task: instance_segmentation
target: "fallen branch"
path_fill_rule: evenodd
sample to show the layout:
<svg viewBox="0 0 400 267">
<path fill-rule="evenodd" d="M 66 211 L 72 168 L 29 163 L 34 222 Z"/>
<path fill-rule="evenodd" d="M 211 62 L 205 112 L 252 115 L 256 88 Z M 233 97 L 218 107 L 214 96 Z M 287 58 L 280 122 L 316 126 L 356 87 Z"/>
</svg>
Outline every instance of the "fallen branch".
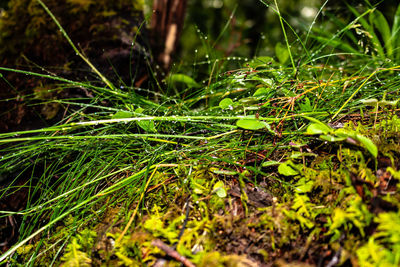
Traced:
<svg viewBox="0 0 400 267">
<path fill-rule="evenodd" d="M 158 239 L 156 239 L 152 241 L 152 245 L 157 247 L 165 252 L 167 255 L 180 262 L 185 266 L 188 267 L 197 267 L 192 263 L 188 260 L 188 259 L 181 255 L 174 249 L 166 244 L 162 241 Z"/>
</svg>

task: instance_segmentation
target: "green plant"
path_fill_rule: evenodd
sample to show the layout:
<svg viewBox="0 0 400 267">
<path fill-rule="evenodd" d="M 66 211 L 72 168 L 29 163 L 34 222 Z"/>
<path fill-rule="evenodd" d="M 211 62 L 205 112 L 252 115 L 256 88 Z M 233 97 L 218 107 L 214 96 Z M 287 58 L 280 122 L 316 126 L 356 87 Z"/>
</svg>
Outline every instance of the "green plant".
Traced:
<svg viewBox="0 0 400 267">
<path fill-rule="evenodd" d="M 371 56 L 375 64 L 380 65 L 389 62 L 392 64 L 398 64 L 400 60 L 400 5 L 398 5 L 395 14 L 391 23 L 389 23 L 387 18 L 377 8 L 372 6 L 366 1 L 367 6 L 362 13 L 352 6 L 346 3 L 347 7 L 356 18 L 347 25 L 334 15 L 327 13 L 331 20 L 338 28 L 338 32 L 334 34 L 321 28 L 315 27 L 311 30 L 315 33 L 310 36 L 322 44 L 318 51 L 322 50 L 324 47 L 329 46 L 343 52 L 358 56 Z"/>
<path fill-rule="evenodd" d="M 378 150 L 375 144 L 368 138 L 360 134 L 353 130 L 344 128 L 334 129 L 323 123 L 314 118 L 308 117 L 304 117 L 315 123 L 310 124 L 307 128 L 306 133 L 312 135 L 320 135 L 321 140 L 331 141 L 329 142 L 345 141 L 350 144 L 361 145 L 366 148 L 373 157 L 376 158 L 378 154 Z"/>
<path fill-rule="evenodd" d="M 68 245 L 65 252 L 63 257 L 61 259 L 63 262 L 62 266 L 91 266 L 91 260 L 87 254 L 85 252 L 81 251 L 81 245 L 79 245 L 77 240 L 76 238 L 72 238 L 72 240 Z"/>
<path fill-rule="evenodd" d="M 368 240 L 368 242 L 357 250 L 357 256 L 362 266 L 398 266 L 400 263 L 400 226 L 399 228 L 400 218 L 399 213 L 390 212 L 388 213 L 381 213 L 374 218 L 374 220 L 378 225 L 377 230 Z"/>
</svg>

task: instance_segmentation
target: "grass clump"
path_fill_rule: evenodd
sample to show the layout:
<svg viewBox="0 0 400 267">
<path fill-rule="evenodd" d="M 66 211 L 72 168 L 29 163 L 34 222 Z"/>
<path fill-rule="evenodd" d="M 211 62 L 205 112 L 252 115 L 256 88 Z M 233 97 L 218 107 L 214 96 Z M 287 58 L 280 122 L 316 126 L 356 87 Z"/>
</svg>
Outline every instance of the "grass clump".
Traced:
<svg viewBox="0 0 400 267">
<path fill-rule="evenodd" d="M 160 264 L 164 259 L 169 259 L 171 265 L 202 266 L 255 266 L 269 262 L 283 266 L 290 264 L 328 265 L 395 266 L 399 265 L 398 246 L 399 195 L 398 106 L 399 67 L 365 68 L 344 67 L 332 54 L 327 54 L 330 64 L 319 64 L 320 57 L 289 68 L 269 57 L 259 57 L 242 62 L 236 70 L 225 70 L 222 58 L 210 60 L 211 70 L 206 80 L 200 82 L 185 74 L 176 73 L 167 78 L 165 92 L 174 94 L 155 93 L 157 102 L 119 90 L 115 85 L 107 86 L 106 77 L 101 77 L 103 86 L 18 70 L 2 69 L 56 80 L 62 85 L 80 85 L 95 95 L 89 104 L 78 99 L 56 100 L 52 102 L 75 106 L 75 111 L 66 114 L 60 122 L 47 128 L 0 134 L 1 176 L 4 184 L 0 190 L 2 202 L 6 203 L 22 192 L 27 197 L 22 209 L 1 211 L 0 217 L 10 229 L 17 230 L 14 221 L 18 224 L 19 235 L 7 241 L 8 248 L 0 258 L 1 262 L 43 265 L 91 265 L 139 266 Z"/>
<path fill-rule="evenodd" d="M 361 7 L 355 7 L 347 3 L 346 6 L 353 16 L 353 20 L 348 24 L 333 14 L 328 13 L 328 17 L 339 30 L 334 34 L 324 28 L 317 27 L 313 28 L 314 33 L 310 36 L 322 44 L 320 50 L 327 46 L 333 47 L 337 50 L 345 53 L 354 54 L 363 57 L 370 57 L 372 61 L 378 66 L 384 64 L 393 65 L 400 60 L 399 40 L 400 24 L 400 5 L 397 6 L 392 22 L 380 12 L 377 8 L 366 1 L 366 5 Z"/>
</svg>

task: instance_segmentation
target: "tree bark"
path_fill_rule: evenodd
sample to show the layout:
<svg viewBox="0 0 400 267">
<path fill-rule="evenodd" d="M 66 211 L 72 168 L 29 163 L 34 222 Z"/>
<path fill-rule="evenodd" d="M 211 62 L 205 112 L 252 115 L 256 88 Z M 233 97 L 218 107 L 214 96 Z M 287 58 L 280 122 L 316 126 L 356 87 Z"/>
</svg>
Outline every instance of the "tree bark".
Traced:
<svg viewBox="0 0 400 267">
<path fill-rule="evenodd" d="M 153 15 L 151 21 L 151 26 L 152 42 L 154 57 L 165 73 L 170 69 L 172 61 L 171 59 L 177 48 L 179 39 L 183 28 L 186 9 L 187 4 L 187 0 L 154 0 L 153 5 Z"/>
</svg>

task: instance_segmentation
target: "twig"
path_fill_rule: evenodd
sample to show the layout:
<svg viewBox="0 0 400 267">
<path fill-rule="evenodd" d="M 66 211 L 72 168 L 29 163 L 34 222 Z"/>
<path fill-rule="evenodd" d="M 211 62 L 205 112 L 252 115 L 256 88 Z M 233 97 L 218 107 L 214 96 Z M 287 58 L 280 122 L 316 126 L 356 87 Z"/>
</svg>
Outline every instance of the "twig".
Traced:
<svg viewBox="0 0 400 267">
<path fill-rule="evenodd" d="M 339 265 L 342 249 L 343 248 L 339 248 L 338 252 L 337 250 L 334 256 L 328 264 L 329 265 L 325 265 L 328 267 L 332 267 L 337 265 L 338 263 Z"/>
<path fill-rule="evenodd" d="M 178 236 L 178 241 L 175 243 L 173 248 L 176 249 L 177 245 L 179 241 L 183 235 L 187 223 L 189 218 L 190 207 L 189 203 L 190 205 L 189 199 L 190 201 L 190 196 L 189 196 L 186 201 L 185 206 L 186 204 L 186 210 L 185 219 L 182 227 Z"/>
<path fill-rule="evenodd" d="M 162 241 L 158 239 L 156 239 L 152 241 L 152 245 L 157 247 L 162 250 L 169 256 L 174 259 L 182 263 L 184 266 L 189 267 L 197 267 L 192 263 L 188 260 L 188 259 L 181 255 L 175 250 L 171 247 L 166 244 Z"/>
</svg>

